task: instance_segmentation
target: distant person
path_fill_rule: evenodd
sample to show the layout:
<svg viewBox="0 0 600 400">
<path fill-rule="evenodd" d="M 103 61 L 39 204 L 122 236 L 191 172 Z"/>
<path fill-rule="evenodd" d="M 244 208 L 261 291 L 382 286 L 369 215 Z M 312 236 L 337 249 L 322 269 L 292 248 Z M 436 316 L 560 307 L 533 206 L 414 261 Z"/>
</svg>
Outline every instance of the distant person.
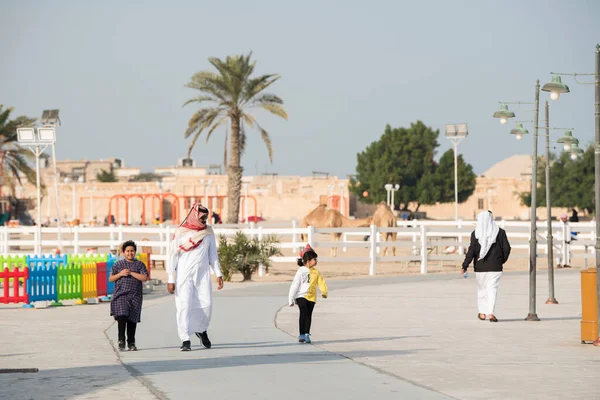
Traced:
<svg viewBox="0 0 600 400">
<path fill-rule="evenodd" d="M 578 213 L 573 207 L 572 210 L 572 214 L 570 218 L 569 217 L 569 222 L 577 223 L 579 222 Z"/>
<path fill-rule="evenodd" d="M 569 222 L 574 223 L 576 223 L 580 222 L 578 216 L 578 212 L 574 209 L 576 208 L 572 208 L 572 214 L 570 218 L 569 217 Z M 571 234 L 572 236 L 572 240 L 577 240 L 577 238 L 578 232 L 573 232 L 572 230 Z"/>
<path fill-rule="evenodd" d="M 471 233 L 470 244 L 462 266 L 462 274 L 466 272 L 469 265 L 473 260 L 476 275 L 478 294 L 478 319 L 483 320 L 488 319 L 492 322 L 499 322 L 494 313 L 499 282 L 503 270 L 503 266 L 507 261 L 511 252 L 511 248 L 505 231 L 497 226 L 495 222 L 491 211 L 483 211 L 477 215 L 476 229 Z"/>
<path fill-rule="evenodd" d="M 316 268 L 318 255 L 308 244 L 305 249 L 301 254 L 301 258 L 297 260 L 300 267 L 297 271 L 290 288 L 289 293 L 289 304 L 291 308 L 297 303 L 299 310 L 299 334 L 298 341 L 301 343 L 312 343 L 310 331 L 312 319 L 312 314 L 316 303 L 317 295 L 317 285 L 319 288 L 323 298 L 327 298 L 328 294 L 328 289 L 325 280 Z"/>
<path fill-rule="evenodd" d="M 560 214 L 560 220 L 562 223 L 562 229 L 559 229 L 557 236 L 557 239 L 555 243 L 556 251 L 556 260 L 557 268 L 570 268 L 570 259 L 571 257 L 570 244 L 572 237 L 572 235 L 567 214 Z"/>
<path fill-rule="evenodd" d="M 114 291 L 111 303 L 111 310 L 110 314 L 117 321 L 118 327 L 118 347 L 120 351 L 124 351 L 126 340 L 129 351 L 137 351 L 135 336 L 137 324 L 141 322 L 141 316 L 143 297 L 143 283 L 148 279 L 148 272 L 143 262 L 135 259 L 137 247 L 134 241 L 127 241 L 119 248 L 124 255 L 124 259 L 118 261 L 113 265 L 109 279 L 110 282 L 115 282 Z M 127 338 L 125 335 L 127 331 Z"/>
</svg>

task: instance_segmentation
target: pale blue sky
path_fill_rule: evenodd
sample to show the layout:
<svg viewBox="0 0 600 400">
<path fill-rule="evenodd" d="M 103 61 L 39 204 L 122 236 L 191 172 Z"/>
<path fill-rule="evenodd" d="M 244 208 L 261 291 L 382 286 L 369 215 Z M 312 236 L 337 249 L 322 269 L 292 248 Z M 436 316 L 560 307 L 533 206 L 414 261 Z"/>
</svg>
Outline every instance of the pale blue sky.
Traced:
<svg viewBox="0 0 600 400">
<path fill-rule="evenodd" d="M 531 153 L 531 139 L 516 142 L 508 133 L 513 123 L 503 126 L 491 117 L 501 101 L 533 101 L 535 80 L 550 81 L 550 72 L 593 72 L 595 43 L 600 42 L 600 2 L 592 0 L 564 1 L 301 1 L 66 1 L 0 0 L 0 103 L 16 107 L 16 113 L 39 117 L 43 109 L 59 108 L 63 125 L 58 132 L 57 158 L 94 159 L 116 156 L 145 170 L 173 164 L 188 151 L 183 134 L 195 106 L 181 107 L 195 92 L 184 87 L 195 72 L 210 69 L 207 58 L 253 51 L 259 73 L 279 73 L 282 78 L 271 90 L 284 99 L 290 121 L 259 113 L 259 121 L 272 135 L 275 157 L 273 165 L 267 163 L 267 152 L 257 133 L 250 131 L 249 144 L 242 161 L 247 174 L 274 172 L 284 175 L 310 174 L 314 169 L 344 177 L 355 172 L 356 154 L 382 135 L 385 125 L 406 126 L 419 119 L 441 131 L 439 154 L 451 146 L 443 136 L 444 123 L 468 122 L 470 135 L 458 149 L 479 173 L 512 154 Z M 593 86 L 581 86 L 566 78 L 572 92 L 551 105 L 551 126 L 576 127 L 575 134 L 585 146 L 593 140 Z M 209 143 L 199 141 L 193 154 L 197 164 L 222 163 L 223 131 L 214 134 Z M 530 120 L 534 116 L 525 105 L 516 118 Z M 550 97 L 542 92 L 543 102 Z"/>
</svg>

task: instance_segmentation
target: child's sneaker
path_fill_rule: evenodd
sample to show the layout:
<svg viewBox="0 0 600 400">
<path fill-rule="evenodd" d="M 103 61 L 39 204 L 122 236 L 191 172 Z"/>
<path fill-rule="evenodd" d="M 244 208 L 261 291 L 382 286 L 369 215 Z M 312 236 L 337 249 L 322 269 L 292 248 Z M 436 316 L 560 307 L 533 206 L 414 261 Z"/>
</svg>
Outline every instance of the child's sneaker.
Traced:
<svg viewBox="0 0 600 400">
<path fill-rule="evenodd" d="M 312 343 L 311 340 L 311 335 L 309 334 L 305 334 L 305 343 L 309 343 L 308 344 Z"/>
<path fill-rule="evenodd" d="M 305 341 L 305 335 L 303 334 L 301 335 L 299 335 L 298 340 L 300 343 L 304 343 Z"/>
<path fill-rule="evenodd" d="M 119 351 L 125 351 L 125 342 L 120 340 L 118 343 L 118 347 Z"/>
<path fill-rule="evenodd" d="M 136 347 L 135 343 L 130 344 L 128 346 L 128 350 L 131 351 L 137 351 L 137 347 Z"/>
</svg>

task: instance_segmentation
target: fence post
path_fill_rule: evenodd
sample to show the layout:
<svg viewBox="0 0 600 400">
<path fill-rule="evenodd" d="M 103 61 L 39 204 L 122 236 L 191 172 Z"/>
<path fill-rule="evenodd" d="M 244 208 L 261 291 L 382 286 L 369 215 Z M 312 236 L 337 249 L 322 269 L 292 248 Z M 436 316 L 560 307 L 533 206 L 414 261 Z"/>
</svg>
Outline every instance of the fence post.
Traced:
<svg viewBox="0 0 600 400">
<path fill-rule="evenodd" d="M 118 237 L 119 245 L 124 242 L 123 235 L 123 226 L 121 223 L 118 228 Z"/>
<path fill-rule="evenodd" d="M 79 254 L 79 226 L 75 226 L 73 229 L 73 235 L 74 233 L 73 241 L 74 251 L 73 249 L 73 254 Z"/>
<path fill-rule="evenodd" d="M 421 243 L 421 274 L 426 274 L 427 272 L 427 261 L 428 257 L 427 250 L 427 243 L 426 228 L 424 224 L 423 223 L 420 227 Z"/>
<path fill-rule="evenodd" d="M 166 236 L 164 240 L 165 243 L 164 248 L 164 252 L 161 252 L 161 254 L 167 254 L 169 257 L 170 253 L 170 248 L 171 232 L 171 228 L 172 227 L 168 226 L 166 228 Z"/>
<path fill-rule="evenodd" d="M 298 246 L 297 235 L 298 223 L 297 219 L 293 219 L 295 220 L 292 220 L 292 225 L 293 231 L 292 238 L 293 250 L 295 251 L 301 246 Z"/>
<path fill-rule="evenodd" d="M 118 246 L 113 243 L 116 239 L 115 236 L 114 226 L 109 226 L 110 229 L 109 238 L 111 242 L 109 248 L 112 254 L 112 252 L 116 252 Z"/>
<path fill-rule="evenodd" d="M 259 265 L 258 274 L 259 278 L 260 277 L 264 276 L 265 272 L 265 268 L 263 264 Z M 262 241 L 263 237 L 262 227 L 260 225 L 258 228 L 258 240 L 259 242 Z"/>
<path fill-rule="evenodd" d="M 315 230 L 314 226 L 310 225 L 309 224 L 308 229 L 307 240 L 310 247 L 314 248 L 314 238 Z"/>
<path fill-rule="evenodd" d="M 370 260 L 369 275 L 373 276 L 376 272 L 376 263 L 378 246 L 377 235 L 377 226 L 371 223 L 370 228 Z"/>
</svg>

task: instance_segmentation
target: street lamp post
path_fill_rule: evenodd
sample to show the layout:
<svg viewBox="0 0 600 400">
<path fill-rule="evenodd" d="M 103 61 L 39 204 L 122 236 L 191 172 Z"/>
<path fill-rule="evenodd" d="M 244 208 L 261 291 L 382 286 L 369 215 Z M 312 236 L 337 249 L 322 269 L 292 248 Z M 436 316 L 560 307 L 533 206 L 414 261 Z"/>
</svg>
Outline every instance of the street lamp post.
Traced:
<svg viewBox="0 0 600 400">
<path fill-rule="evenodd" d="M 344 187 L 345 187 L 344 183 L 339 183 L 340 191 L 340 212 L 344 217 L 345 212 L 344 193 Z"/>
<path fill-rule="evenodd" d="M 89 195 L 89 200 L 90 218 L 90 222 L 92 222 L 94 217 L 93 212 L 94 208 L 93 207 L 93 193 L 96 192 L 96 187 L 89 188 L 86 186 L 85 190 L 88 191 Z M 131 213 L 131 207 L 130 209 L 129 214 Z M 128 202 L 130 206 L 130 201 L 128 201 Z M 129 219 L 130 217 L 131 219 L 131 215 L 129 215 Z"/>
<path fill-rule="evenodd" d="M 539 106 L 539 93 L 540 89 L 539 80 L 536 80 L 535 93 L 534 126 L 533 144 L 532 165 L 531 198 L 530 250 L 529 251 L 529 312 L 525 320 L 530 321 L 539 321 L 536 311 L 536 280 L 537 258 L 537 215 L 536 211 L 537 201 L 536 191 L 537 187 L 537 161 Z M 509 111 L 507 105 L 512 103 L 502 102 L 500 111 L 495 112 L 492 117 L 500 119 L 501 124 L 506 124 L 509 118 L 515 118 L 514 112 Z M 525 102 L 517 102 L 511 104 L 533 104 Z"/>
<path fill-rule="evenodd" d="M 446 125 L 446 137 L 453 142 L 454 148 L 454 164 L 455 208 L 455 221 L 458 221 L 458 174 L 457 170 L 458 156 L 458 144 L 464 139 L 468 136 L 468 128 L 466 123 L 459 124 L 452 124 Z"/>
<path fill-rule="evenodd" d="M 395 184 L 391 190 L 391 207 L 390 207 L 392 211 L 395 209 L 395 192 L 399 190 L 400 186 L 399 184 Z"/>
<path fill-rule="evenodd" d="M 552 100 L 558 100 L 561 94 L 570 92 L 569 88 L 561 82 L 560 75 L 566 75 L 575 77 L 576 82 L 583 83 L 576 80 L 578 76 L 594 76 L 595 96 L 595 105 L 594 109 L 595 125 L 595 138 L 594 149 L 595 171 L 595 234 L 596 238 L 595 245 L 596 269 L 597 283 L 598 323 L 598 330 L 600 333 L 600 44 L 597 44 L 595 54 L 595 71 L 591 73 L 550 73 L 553 75 L 552 82 L 544 85 L 543 91 L 550 91 Z M 600 346 L 600 338 L 593 343 Z"/>
<path fill-rule="evenodd" d="M 384 187 L 387 193 L 387 198 L 386 202 L 389 207 L 391 203 L 391 192 L 393 188 L 393 185 L 388 183 Z"/>
<path fill-rule="evenodd" d="M 549 123 L 549 105 L 546 101 L 546 120 L 545 127 L 539 127 L 546 131 L 546 165 L 545 169 L 546 193 L 547 225 L 548 266 L 549 290 L 549 297 L 545 304 L 558 304 L 554 295 L 554 273 L 553 264 L 554 262 L 553 255 L 552 217 L 551 212 L 552 207 L 551 198 L 550 160 L 550 130 L 566 130 L 565 135 L 556 141 L 563 145 L 565 151 L 571 151 L 571 157 L 577 157 L 576 147 L 579 141 L 572 136 L 572 131 L 568 128 L 550 128 Z M 509 132 L 514 135 L 519 140 L 529 133 L 524 127 L 522 123 L 517 123 L 516 127 Z"/>
<path fill-rule="evenodd" d="M 36 254 L 41 255 L 42 250 L 41 241 L 41 193 L 40 170 L 40 164 L 39 159 L 47 147 L 53 144 L 56 140 L 55 129 L 51 127 L 38 128 L 37 131 L 32 127 L 26 128 L 17 128 L 18 142 L 20 145 L 24 145 L 30 148 L 36 158 L 36 177 L 37 199 L 37 222 L 35 250 Z M 59 247 L 60 245 L 60 235 L 59 237 Z"/>
</svg>

